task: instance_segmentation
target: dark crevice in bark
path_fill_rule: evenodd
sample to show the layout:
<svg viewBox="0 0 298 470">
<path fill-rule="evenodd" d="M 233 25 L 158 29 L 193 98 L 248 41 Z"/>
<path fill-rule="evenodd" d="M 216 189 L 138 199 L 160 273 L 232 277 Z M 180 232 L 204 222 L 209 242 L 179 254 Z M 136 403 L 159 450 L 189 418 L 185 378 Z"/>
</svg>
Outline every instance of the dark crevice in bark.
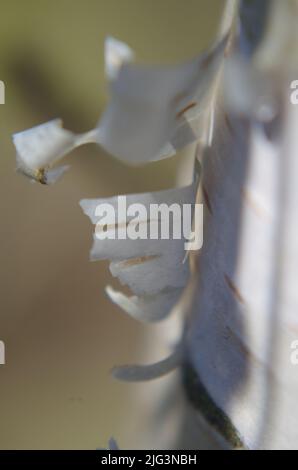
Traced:
<svg viewBox="0 0 298 470">
<path fill-rule="evenodd" d="M 210 396 L 194 369 L 189 363 L 185 363 L 183 367 L 182 378 L 187 397 L 196 410 L 201 413 L 210 426 L 218 432 L 234 449 L 245 449 L 244 444 L 232 422 L 227 416 L 216 404 Z"/>
</svg>

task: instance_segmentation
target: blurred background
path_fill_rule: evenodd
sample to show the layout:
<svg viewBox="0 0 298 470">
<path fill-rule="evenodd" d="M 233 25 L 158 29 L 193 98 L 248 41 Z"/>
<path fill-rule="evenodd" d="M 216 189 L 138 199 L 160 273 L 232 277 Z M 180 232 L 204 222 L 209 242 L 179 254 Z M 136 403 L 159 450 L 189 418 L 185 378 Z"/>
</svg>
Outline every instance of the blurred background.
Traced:
<svg viewBox="0 0 298 470">
<path fill-rule="evenodd" d="M 108 197 L 116 194 L 151 191 L 174 186 L 181 156 L 139 168 L 128 168 L 95 146 L 82 147 L 66 158 L 72 169 L 55 185 L 50 187 L 33 184 L 15 172 L 15 152 L 11 140 L 12 134 L 56 117 L 63 118 L 65 127 L 77 132 L 82 132 L 94 127 L 108 99 L 107 86 L 104 78 L 103 47 L 105 36 L 111 35 L 127 43 L 135 50 L 139 61 L 145 63 L 175 63 L 192 57 L 208 46 L 214 37 L 224 2 L 215 0 L 0 0 L 0 79 L 6 84 L 6 104 L 0 106 L 1 231 L 0 236 L 1 258 L 1 283 L 0 338 L 6 345 L 6 364 L 0 367 L 0 449 L 92 449 L 106 446 L 110 436 L 115 436 L 121 448 L 138 448 L 141 436 L 146 434 L 145 410 L 150 415 L 151 400 L 139 400 L 138 395 L 151 396 L 157 384 L 132 385 L 118 383 L 110 377 L 109 370 L 116 364 L 159 360 L 163 345 L 157 345 L 157 327 L 143 327 L 126 316 L 105 297 L 104 288 L 107 283 L 117 285 L 109 273 L 108 262 L 89 263 L 88 258 L 93 228 L 77 204 L 81 198 Z"/>
</svg>

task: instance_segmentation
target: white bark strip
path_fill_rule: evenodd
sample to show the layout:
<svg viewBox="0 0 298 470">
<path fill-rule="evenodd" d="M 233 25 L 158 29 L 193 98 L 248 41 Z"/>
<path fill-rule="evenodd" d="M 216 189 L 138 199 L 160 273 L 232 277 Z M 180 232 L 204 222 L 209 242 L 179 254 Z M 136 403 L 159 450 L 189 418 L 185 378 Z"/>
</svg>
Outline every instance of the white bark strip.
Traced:
<svg viewBox="0 0 298 470">
<path fill-rule="evenodd" d="M 148 381 L 156 379 L 161 377 L 178 368 L 182 364 L 183 358 L 183 349 L 181 345 L 179 345 L 170 356 L 165 359 L 158 362 L 154 364 L 146 365 L 127 365 L 116 367 L 112 369 L 112 373 L 113 377 L 119 380 L 130 382 Z"/>
</svg>

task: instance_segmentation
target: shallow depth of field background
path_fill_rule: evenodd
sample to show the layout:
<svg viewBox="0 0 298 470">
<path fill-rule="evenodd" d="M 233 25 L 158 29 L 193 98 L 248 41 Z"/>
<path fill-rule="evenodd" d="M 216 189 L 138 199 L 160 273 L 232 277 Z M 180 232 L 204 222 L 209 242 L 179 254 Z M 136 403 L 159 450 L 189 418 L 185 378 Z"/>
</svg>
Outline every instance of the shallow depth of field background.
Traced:
<svg viewBox="0 0 298 470">
<path fill-rule="evenodd" d="M 11 140 L 11 134 L 56 117 L 63 117 L 66 128 L 82 133 L 95 125 L 108 99 L 103 67 L 103 44 L 106 35 L 112 35 L 126 42 L 136 51 L 138 60 L 147 63 L 175 63 L 192 57 L 206 47 L 214 36 L 223 4 L 221 0 L 0 0 L 0 78 L 6 84 L 6 104 L 0 106 L 0 170 L 1 178 L 0 287 L 1 291 L 0 338 L 6 345 L 6 366 L 0 366 L 0 449 L 92 449 L 105 446 L 109 437 L 114 435 L 122 448 L 133 448 L 139 435 L 146 426 L 135 398 L 136 390 L 149 393 L 154 384 L 130 385 L 115 382 L 108 374 L 113 365 L 130 362 L 144 362 L 159 359 L 160 351 L 154 344 L 155 327 L 142 327 L 126 316 L 105 297 L 104 287 L 107 283 L 118 284 L 109 273 L 107 262 L 89 263 L 88 258 L 93 228 L 77 204 L 81 198 L 110 196 L 130 192 L 142 192 L 170 187 L 175 182 L 175 169 L 179 163 L 179 157 L 137 169 L 126 167 L 95 146 L 83 147 L 68 157 L 71 169 L 55 186 L 49 187 L 33 184 L 15 172 L 15 153 Z"/>
</svg>

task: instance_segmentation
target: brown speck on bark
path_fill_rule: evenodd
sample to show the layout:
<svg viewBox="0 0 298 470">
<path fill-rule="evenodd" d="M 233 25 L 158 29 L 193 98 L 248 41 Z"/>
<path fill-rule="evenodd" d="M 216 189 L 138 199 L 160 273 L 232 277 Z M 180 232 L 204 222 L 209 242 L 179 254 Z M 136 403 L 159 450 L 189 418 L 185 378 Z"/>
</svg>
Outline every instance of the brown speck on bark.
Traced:
<svg viewBox="0 0 298 470">
<path fill-rule="evenodd" d="M 111 224 L 97 225 L 95 231 L 97 233 L 106 232 L 112 230 L 117 231 L 120 229 L 126 228 L 129 224 L 131 226 L 141 224 L 147 224 L 151 221 L 147 220 L 136 221 L 131 220 L 126 222 L 118 224 L 119 223 Z"/>
<path fill-rule="evenodd" d="M 185 113 L 190 109 L 196 106 L 198 104 L 195 102 L 193 102 L 189 104 L 176 114 L 176 118 L 178 119 Z"/>
<path fill-rule="evenodd" d="M 224 274 L 224 278 L 227 285 L 236 299 L 241 303 L 243 304 L 244 302 L 244 300 L 242 296 L 237 288 L 233 282 L 229 277 L 228 275 Z"/>
<path fill-rule="evenodd" d="M 159 257 L 159 255 L 147 255 L 149 256 L 145 256 L 133 258 L 123 261 L 122 260 L 119 264 L 121 267 L 126 268 L 137 265 L 145 263 L 153 260 Z"/>
</svg>

